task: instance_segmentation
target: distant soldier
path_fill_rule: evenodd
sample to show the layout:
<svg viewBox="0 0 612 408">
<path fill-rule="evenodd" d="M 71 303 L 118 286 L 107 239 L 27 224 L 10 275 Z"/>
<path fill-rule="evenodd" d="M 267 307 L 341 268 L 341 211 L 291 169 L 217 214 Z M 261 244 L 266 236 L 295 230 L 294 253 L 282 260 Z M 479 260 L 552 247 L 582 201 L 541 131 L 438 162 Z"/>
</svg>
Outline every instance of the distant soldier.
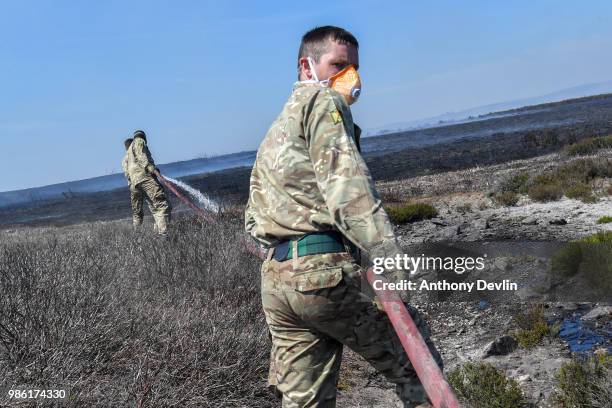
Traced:
<svg viewBox="0 0 612 408">
<path fill-rule="evenodd" d="M 130 191 L 133 220 L 133 226 L 141 226 L 143 219 L 143 201 L 146 200 L 155 222 L 155 230 L 160 234 L 166 234 L 171 212 L 171 207 L 163 189 L 156 177 L 160 176 L 159 170 L 156 168 L 147 145 L 146 134 L 141 130 L 137 130 L 134 134 L 132 139 L 126 139 L 124 142 L 126 149 L 126 154 L 122 162 L 122 166 L 127 179 Z"/>
<path fill-rule="evenodd" d="M 262 266 L 262 302 L 272 340 L 271 366 L 269 384 L 282 395 L 283 407 L 335 407 L 337 384 L 343 346 L 346 345 L 362 356 L 396 385 L 397 394 L 407 407 L 429 407 L 426 394 L 387 316 L 361 289 L 362 276 L 366 273 L 357 260 L 361 250 L 367 258 L 392 257 L 401 252 L 389 220 L 359 149 L 359 128 L 354 124 L 349 105 L 359 97 L 361 85 L 359 77 L 358 43 L 353 35 L 341 28 L 328 26 L 314 29 L 303 35 L 298 57 L 298 81 L 282 111 L 270 128 L 259 148 L 250 181 L 250 193 L 245 218 L 246 231 L 271 250 Z M 407 307 L 439 365 L 443 365 L 440 356 L 429 338 L 428 328 L 416 309 Z"/>
</svg>

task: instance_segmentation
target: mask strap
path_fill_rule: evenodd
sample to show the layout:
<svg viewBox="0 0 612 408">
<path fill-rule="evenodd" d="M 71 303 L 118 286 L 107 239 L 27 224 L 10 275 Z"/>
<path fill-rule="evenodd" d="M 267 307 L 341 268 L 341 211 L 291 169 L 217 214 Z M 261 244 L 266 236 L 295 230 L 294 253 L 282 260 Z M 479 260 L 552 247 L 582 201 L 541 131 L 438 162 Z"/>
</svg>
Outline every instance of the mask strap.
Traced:
<svg viewBox="0 0 612 408">
<path fill-rule="evenodd" d="M 316 73 L 314 69 L 314 63 L 311 57 L 309 56 L 308 55 L 307 59 L 312 76 L 314 79 L 314 81 L 319 82 L 319 80 Z"/>
</svg>

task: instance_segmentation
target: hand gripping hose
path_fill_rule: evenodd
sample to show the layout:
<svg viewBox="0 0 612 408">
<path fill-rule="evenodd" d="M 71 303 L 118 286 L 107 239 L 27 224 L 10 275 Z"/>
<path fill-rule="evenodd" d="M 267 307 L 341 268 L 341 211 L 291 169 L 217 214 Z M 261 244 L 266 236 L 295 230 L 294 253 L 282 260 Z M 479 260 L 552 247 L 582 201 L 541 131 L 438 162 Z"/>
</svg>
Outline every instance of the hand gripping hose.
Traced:
<svg viewBox="0 0 612 408">
<path fill-rule="evenodd" d="M 398 337 L 412 364 L 419 379 L 423 385 L 428 396 L 435 408 L 461 408 L 460 404 L 435 361 L 417 327 L 398 294 L 394 291 L 384 290 L 378 290 L 374 288 L 374 282 L 387 283 L 386 279 L 381 275 L 376 275 L 371 267 L 366 272 L 368 279 L 390 320 Z M 167 179 L 160 175 L 158 179 L 182 201 L 194 210 L 198 216 L 208 222 L 215 223 L 216 221 L 212 214 L 207 213 L 193 203 L 176 189 Z M 243 241 L 248 251 L 260 259 L 265 259 L 266 251 L 250 239 L 245 236 Z"/>
</svg>

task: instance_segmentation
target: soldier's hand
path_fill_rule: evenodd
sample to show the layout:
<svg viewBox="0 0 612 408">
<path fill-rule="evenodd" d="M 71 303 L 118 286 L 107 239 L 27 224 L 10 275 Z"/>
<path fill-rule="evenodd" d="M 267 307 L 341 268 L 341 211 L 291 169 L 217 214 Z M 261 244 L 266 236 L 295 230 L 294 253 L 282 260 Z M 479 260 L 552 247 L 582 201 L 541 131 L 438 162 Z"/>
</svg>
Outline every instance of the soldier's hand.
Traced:
<svg viewBox="0 0 612 408">
<path fill-rule="evenodd" d="M 157 169 L 153 170 L 153 174 L 157 177 L 160 177 L 161 175 L 158 169 L 156 168 Z"/>
</svg>

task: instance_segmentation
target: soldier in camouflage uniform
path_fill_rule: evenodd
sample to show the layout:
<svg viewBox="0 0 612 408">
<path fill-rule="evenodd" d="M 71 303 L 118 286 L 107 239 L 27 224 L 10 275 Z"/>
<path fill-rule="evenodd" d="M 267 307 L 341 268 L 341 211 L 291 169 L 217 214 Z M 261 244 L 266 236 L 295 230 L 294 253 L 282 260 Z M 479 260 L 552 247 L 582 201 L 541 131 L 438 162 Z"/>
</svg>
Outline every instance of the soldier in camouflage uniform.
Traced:
<svg viewBox="0 0 612 408">
<path fill-rule="evenodd" d="M 303 37 L 299 55 L 299 78 L 284 108 L 267 133 L 259 148 L 250 181 L 250 194 L 245 216 L 245 228 L 257 241 L 270 248 L 261 270 L 263 306 L 272 341 L 271 363 L 269 385 L 282 395 L 283 407 L 334 407 L 343 345 L 348 346 L 363 357 L 395 384 L 397 392 L 406 407 L 429 406 L 422 386 L 385 313 L 361 290 L 365 269 L 361 267 L 354 253 L 357 247 L 366 258 L 391 257 L 401 252 L 390 223 L 359 149 L 359 128 L 354 125 L 350 109 L 344 96 L 314 78 L 327 78 L 351 64 L 358 68 L 357 41 L 351 34 L 337 27 L 322 27 L 310 31 Z M 414 308 L 407 307 L 440 366 L 442 362 L 430 339 L 426 324 Z M 319 246 L 330 250 L 309 249 L 305 241 L 320 241 L 321 236 L 330 242 Z M 341 243 L 334 249 L 334 240 Z"/>
<path fill-rule="evenodd" d="M 155 222 L 154 227 L 159 234 L 166 234 L 171 211 L 171 207 L 163 189 L 156 177 L 160 176 L 159 170 L 157 169 L 147 146 L 146 135 L 143 131 L 139 130 L 134 133 L 132 141 L 128 144 L 129 139 L 125 140 L 126 150 L 126 155 L 122 163 L 122 167 L 127 178 L 131 196 L 131 202 L 133 218 L 133 225 L 136 227 L 141 225 L 143 220 L 143 201 L 146 200 Z"/>
</svg>

